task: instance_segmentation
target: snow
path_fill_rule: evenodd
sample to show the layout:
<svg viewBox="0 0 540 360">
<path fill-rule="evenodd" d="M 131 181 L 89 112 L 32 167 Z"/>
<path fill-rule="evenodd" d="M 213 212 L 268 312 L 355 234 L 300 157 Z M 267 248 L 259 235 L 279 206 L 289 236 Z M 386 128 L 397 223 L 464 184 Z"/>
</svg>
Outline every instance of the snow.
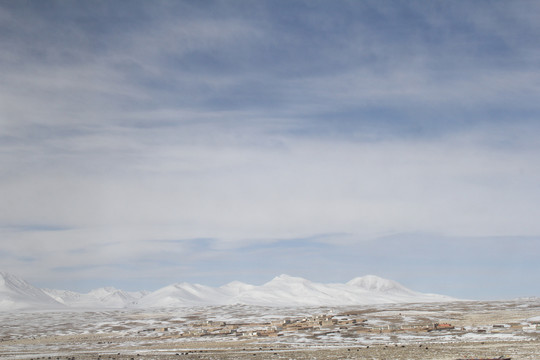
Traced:
<svg viewBox="0 0 540 360">
<path fill-rule="evenodd" d="M 33 286 L 24 280 L 11 274 L 4 272 L 0 272 L 0 311 L 9 310 L 32 309 L 52 309 L 64 307 L 63 305 L 45 293 L 44 291 Z"/>
<path fill-rule="evenodd" d="M 454 301 L 455 299 L 441 295 L 423 294 L 412 291 L 393 281 L 384 279 L 371 275 L 365 277 L 357 278 L 346 284 L 325 284 L 313 282 L 299 277 L 294 277 L 283 274 L 260 286 L 246 284 L 236 281 L 218 288 L 214 288 L 196 284 L 194 285 L 186 283 L 171 285 L 158 290 L 142 298 L 136 306 L 145 307 L 160 307 L 206 305 L 222 305 L 237 304 L 267 306 L 325 306 L 371 304 L 418 302 L 435 302 Z"/>
<path fill-rule="evenodd" d="M 238 295 L 246 291 L 252 290 L 255 287 L 252 285 L 246 284 L 239 281 L 234 281 L 220 287 L 220 290 L 227 294 L 232 295 Z"/>
<path fill-rule="evenodd" d="M 264 349 L 273 348 L 272 352 L 281 346 L 294 346 L 300 349 L 309 346 L 325 348 L 357 346 L 380 346 L 379 350 L 387 354 L 386 358 L 393 358 L 383 346 L 398 345 L 429 346 L 430 350 L 440 343 L 455 344 L 471 350 L 470 343 L 486 342 L 486 350 L 493 344 L 494 348 L 499 347 L 499 341 L 512 342 L 509 346 L 514 349 L 525 348 L 535 350 L 536 333 L 522 331 L 521 327 L 506 328 L 499 333 L 477 333 L 477 326 L 446 331 L 435 331 L 429 332 L 413 330 L 379 333 L 378 327 L 402 325 L 429 325 L 441 319 L 461 320 L 464 313 L 474 322 L 481 316 L 485 323 L 518 322 L 537 315 L 539 301 L 498 301 L 494 302 L 472 302 L 397 304 L 387 304 L 345 307 L 266 307 L 246 305 L 202 306 L 159 309 L 134 308 L 119 310 L 80 311 L 74 310 L 35 312 L 24 311 L 0 312 L 0 337 L 2 341 L 2 359 L 57 358 L 63 351 L 63 355 L 90 354 L 114 354 L 121 349 L 125 353 L 130 347 L 133 352 L 150 355 L 159 353 L 170 354 L 182 349 L 208 349 L 204 346 L 234 349 L 233 343 L 240 340 L 235 333 L 201 337 L 181 337 L 177 335 L 200 329 L 202 324 L 217 321 L 225 321 L 228 325 L 237 324 L 239 332 L 251 332 L 257 329 L 267 329 L 270 322 L 287 319 L 297 321 L 311 316 L 332 315 L 336 319 L 367 319 L 362 326 L 376 330 L 357 332 L 358 327 L 325 327 L 302 331 L 284 330 L 279 337 L 272 338 L 260 337 L 249 338 L 248 342 Z M 513 358 L 535 359 L 539 356 L 520 356 L 515 352 Z M 169 333 L 148 330 L 167 328 Z M 439 358 L 449 358 L 440 354 Z"/>
<path fill-rule="evenodd" d="M 396 282 L 391 280 L 384 279 L 374 275 L 367 275 L 362 277 L 358 277 L 348 282 L 347 285 L 358 287 L 362 289 L 378 292 L 398 292 L 404 293 L 415 294 L 415 293 Z"/>
<path fill-rule="evenodd" d="M 135 303 L 135 302 L 146 294 L 145 292 L 128 292 L 111 287 L 105 287 L 101 288 L 95 289 L 87 293 L 83 294 L 67 290 L 62 290 L 44 289 L 44 292 L 59 302 L 70 307 L 79 308 L 123 308 Z"/>
<path fill-rule="evenodd" d="M 418 303 L 456 301 L 456 299 L 440 295 L 418 293 L 408 289 L 396 282 L 371 275 L 356 278 L 344 284 L 325 284 L 283 274 L 260 286 L 234 281 L 220 287 L 211 287 L 199 284 L 179 283 L 167 286 L 150 293 L 142 292 L 128 292 L 111 287 L 98 288 L 84 294 L 67 290 L 37 289 L 23 280 L 7 273 L 0 273 L 0 312 L 24 308 L 37 308 L 64 307 L 83 309 L 155 308 L 164 307 L 179 307 L 235 304 L 265 306 L 331 306 L 400 303 Z"/>
<path fill-rule="evenodd" d="M 228 297 L 226 293 L 218 289 L 198 284 L 181 283 L 167 286 L 149 294 L 140 299 L 137 306 L 148 307 L 161 307 L 184 306 L 209 305 L 217 305 L 222 304 L 224 300 Z"/>
</svg>

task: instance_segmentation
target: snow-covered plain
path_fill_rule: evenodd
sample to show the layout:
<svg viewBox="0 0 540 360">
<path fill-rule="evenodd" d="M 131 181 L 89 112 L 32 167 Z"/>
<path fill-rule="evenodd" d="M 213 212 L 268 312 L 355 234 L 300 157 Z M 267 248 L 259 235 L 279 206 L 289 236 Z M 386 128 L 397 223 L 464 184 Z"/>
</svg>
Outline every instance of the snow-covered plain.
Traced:
<svg viewBox="0 0 540 360">
<path fill-rule="evenodd" d="M 338 306 L 395 303 L 422 303 L 455 301 L 456 299 L 442 295 L 419 293 L 406 288 L 394 281 L 371 275 L 356 278 L 345 284 L 325 284 L 312 282 L 303 278 L 281 275 L 262 285 L 258 286 L 235 281 L 220 287 L 211 287 L 198 284 L 180 283 L 167 286 L 150 293 L 142 291 L 128 292 L 110 287 L 96 289 L 84 294 L 67 290 L 39 289 L 12 274 L 0 272 L 0 311 L 7 311 L 23 309 L 60 309 L 64 308 L 93 309 L 152 308 L 218 305 L 233 305 L 238 304 L 264 306 Z"/>
<path fill-rule="evenodd" d="M 50 356 L 55 357 L 77 354 L 77 358 L 95 359 L 95 354 L 107 354 L 107 358 L 118 353 L 124 354 L 118 359 L 129 359 L 135 354 L 141 354 L 141 358 L 157 358 L 155 354 L 172 355 L 185 349 L 218 349 L 239 351 L 244 347 L 262 350 L 264 356 L 265 349 L 356 348 L 371 348 L 384 353 L 386 345 L 390 348 L 435 348 L 440 344 L 447 344 L 452 348 L 461 346 L 473 348 L 479 347 L 485 343 L 500 348 L 502 353 L 509 354 L 509 348 L 517 355 L 529 354 L 515 358 L 538 359 L 530 355 L 540 349 L 540 331 L 529 332 L 522 330 L 522 323 L 540 316 L 540 299 L 491 302 L 468 302 L 364 305 L 356 306 L 331 306 L 279 307 L 244 305 L 219 305 L 170 308 L 101 310 L 39 311 L 0 312 L 0 352 L 5 359 L 18 359 Z M 277 321 L 286 319 L 294 321 L 318 315 L 330 315 L 337 320 L 364 319 L 361 324 L 347 326 L 335 325 L 305 330 L 283 330 L 280 337 L 262 337 L 246 335 L 269 327 Z M 186 334 L 212 328 L 215 323 L 237 325 L 238 332 L 219 333 L 215 332 L 200 336 L 183 336 Z M 415 326 L 422 326 L 449 321 L 456 329 L 431 332 L 416 330 Z M 506 324 L 512 327 L 497 328 L 494 324 Z"/>
</svg>

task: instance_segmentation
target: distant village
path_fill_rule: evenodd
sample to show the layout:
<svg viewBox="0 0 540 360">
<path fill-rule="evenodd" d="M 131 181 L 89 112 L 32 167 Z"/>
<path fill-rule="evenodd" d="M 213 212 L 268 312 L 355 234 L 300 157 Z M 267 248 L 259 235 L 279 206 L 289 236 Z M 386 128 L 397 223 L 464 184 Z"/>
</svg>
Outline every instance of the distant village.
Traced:
<svg viewBox="0 0 540 360">
<path fill-rule="evenodd" d="M 190 324 L 189 328 L 152 328 L 139 331 L 139 333 L 160 333 L 162 337 L 175 338 L 216 337 L 220 336 L 244 338 L 254 338 L 277 337 L 302 332 L 315 332 L 319 335 L 326 335 L 334 333 L 352 337 L 364 333 L 397 333 L 401 332 L 414 333 L 447 332 L 472 333 L 513 333 L 517 331 L 530 332 L 540 332 L 540 322 L 503 324 L 458 327 L 446 322 L 423 324 L 396 324 L 381 326 L 370 325 L 367 319 L 358 317 L 353 314 L 342 314 L 337 316 L 326 314 L 299 318 L 289 318 L 267 322 L 239 323 L 229 323 L 221 321 L 209 321 Z"/>
</svg>

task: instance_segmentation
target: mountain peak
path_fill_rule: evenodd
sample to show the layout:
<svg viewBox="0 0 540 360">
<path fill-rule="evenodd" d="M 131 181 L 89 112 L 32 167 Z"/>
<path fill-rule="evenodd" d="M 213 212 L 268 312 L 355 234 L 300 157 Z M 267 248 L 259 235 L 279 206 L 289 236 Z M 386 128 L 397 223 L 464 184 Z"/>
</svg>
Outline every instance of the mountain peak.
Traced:
<svg viewBox="0 0 540 360">
<path fill-rule="evenodd" d="M 56 308 L 64 306 L 42 290 L 35 287 L 24 280 L 12 274 L 5 272 L 0 272 L 0 310 L 22 309 L 35 308 Z"/>
<path fill-rule="evenodd" d="M 312 282 L 303 278 L 282 274 L 262 285 L 250 285 L 238 281 L 234 281 L 220 287 L 214 287 L 183 282 L 169 285 L 150 293 L 130 293 L 110 287 L 97 289 L 85 294 L 81 294 L 69 291 L 51 290 L 44 291 L 36 288 L 16 276 L 0 271 L 0 310 L 13 310 L 27 308 L 47 308 L 65 306 L 69 308 L 111 308 L 140 307 L 172 307 L 238 304 L 270 306 L 328 306 L 418 302 L 440 302 L 457 300 L 445 296 L 419 293 L 410 290 L 394 281 L 371 275 L 355 278 L 345 284 L 328 284 Z"/>
<path fill-rule="evenodd" d="M 88 294 L 96 297 L 102 297 L 107 296 L 116 292 L 121 291 L 111 286 L 106 286 L 108 287 L 103 287 L 91 290 Z"/>
<path fill-rule="evenodd" d="M 275 277 L 269 282 L 264 285 L 266 285 L 276 283 L 309 283 L 310 281 L 306 279 L 300 277 L 296 277 L 285 274 L 281 274 L 281 275 Z"/>
<path fill-rule="evenodd" d="M 385 279 L 375 275 L 365 275 L 365 276 L 355 278 L 346 283 L 349 285 L 362 288 L 366 290 L 381 292 L 384 292 L 392 290 L 397 290 L 406 291 L 410 292 L 411 291 L 398 283 L 392 280 Z"/>
<path fill-rule="evenodd" d="M 236 281 L 233 281 L 221 286 L 220 289 L 244 289 L 251 288 L 254 286 L 240 281 L 234 280 Z"/>
<path fill-rule="evenodd" d="M 1 271 L 3 272 L 0 272 L 0 285 L 9 286 L 22 287 L 26 287 L 30 286 L 26 281 L 10 273 Z"/>
</svg>

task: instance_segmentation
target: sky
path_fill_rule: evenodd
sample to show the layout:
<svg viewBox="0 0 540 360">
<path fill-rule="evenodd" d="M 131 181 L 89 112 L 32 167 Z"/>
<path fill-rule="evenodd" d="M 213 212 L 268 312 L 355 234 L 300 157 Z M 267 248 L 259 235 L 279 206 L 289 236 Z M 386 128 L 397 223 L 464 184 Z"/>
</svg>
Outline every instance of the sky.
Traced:
<svg viewBox="0 0 540 360">
<path fill-rule="evenodd" d="M 218 286 L 234 280 L 260 285 L 283 273 L 323 283 L 344 282 L 369 273 L 397 281 L 414 290 L 470 299 L 502 299 L 540 295 L 540 71 L 540 3 L 532 1 L 236 1 L 98 1 L 0 1 L 0 269 L 20 276 L 37 286 L 82 291 L 110 285 L 127 290 L 151 290 L 182 281 Z"/>
</svg>

